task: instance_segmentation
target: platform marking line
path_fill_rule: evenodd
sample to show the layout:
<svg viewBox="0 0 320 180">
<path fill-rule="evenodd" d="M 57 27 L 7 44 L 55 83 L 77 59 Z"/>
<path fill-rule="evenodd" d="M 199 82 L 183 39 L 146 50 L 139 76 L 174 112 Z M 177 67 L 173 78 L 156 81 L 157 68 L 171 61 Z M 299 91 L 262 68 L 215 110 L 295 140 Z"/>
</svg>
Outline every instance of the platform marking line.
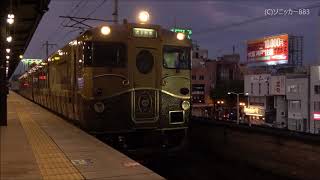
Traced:
<svg viewBox="0 0 320 180">
<path fill-rule="evenodd" d="M 30 116 L 27 111 L 22 111 L 21 108 L 18 113 L 19 119 L 26 134 L 29 142 L 31 146 L 39 168 L 42 176 L 44 180 L 83 180 L 85 179 L 75 167 L 72 163 L 59 148 L 53 141 L 41 128 Z"/>
</svg>

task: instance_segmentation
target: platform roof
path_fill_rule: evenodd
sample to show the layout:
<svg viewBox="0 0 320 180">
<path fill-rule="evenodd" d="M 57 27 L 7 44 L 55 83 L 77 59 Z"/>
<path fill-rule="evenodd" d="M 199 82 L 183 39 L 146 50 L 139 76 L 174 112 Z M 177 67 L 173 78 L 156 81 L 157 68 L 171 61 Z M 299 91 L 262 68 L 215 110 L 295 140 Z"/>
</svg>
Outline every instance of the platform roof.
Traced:
<svg viewBox="0 0 320 180">
<path fill-rule="evenodd" d="M 9 72 L 8 76 L 10 77 L 14 71 L 18 64 L 20 60 L 19 56 L 23 55 L 30 42 L 35 31 L 44 13 L 48 11 L 48 6 L 51 0 L 0 0 L 0 5 L 1 9 L 0 13 L 1 21 L 0 26 L 0 30 L 2 37 L 1 41 L 5 41 L 1 47 L 1 51 L 5 52 L 6 47 L 11 49 L 10 65 L 9 68 Z M 9 26 L 6 21 L 7 15 L 11 13 L 15 15 L 15 23 Z M 13 37 L 13 41 L 10 43 L 5 42 L 6 36 L 8 36 L 9 33 Z M 0 58 L 5 58 L 4 56 Z"/>
</svg>

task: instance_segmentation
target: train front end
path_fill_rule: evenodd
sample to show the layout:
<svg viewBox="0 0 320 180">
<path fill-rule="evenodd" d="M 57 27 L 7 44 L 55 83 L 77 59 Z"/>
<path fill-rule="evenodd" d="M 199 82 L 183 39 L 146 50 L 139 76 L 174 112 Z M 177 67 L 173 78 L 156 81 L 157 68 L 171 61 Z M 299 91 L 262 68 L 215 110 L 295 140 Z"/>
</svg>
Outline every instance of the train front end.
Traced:
<svg viewBox="0 0 320 180">
<path fill-rule="evenodd" d="M 151 146 L 174 147 L 181 144 L 185 138 L 187 130 L 190 113 L 190 86 L 191 42 L 180 35 L 164 29 L 157 25 L 141 24 L 131 24 L 125 23 L 121 25 L 109 26 L 102 26 L 92 30 L 83 35 L 84 47 L 84 87 L 81 92 L 83 99 L 82 118 L 81 122 L 88 131 L 95 133 L 104 133 L 113 135 L 116 139 L 126 144 L 132 143 L 136 146 Z"/>
</svg>

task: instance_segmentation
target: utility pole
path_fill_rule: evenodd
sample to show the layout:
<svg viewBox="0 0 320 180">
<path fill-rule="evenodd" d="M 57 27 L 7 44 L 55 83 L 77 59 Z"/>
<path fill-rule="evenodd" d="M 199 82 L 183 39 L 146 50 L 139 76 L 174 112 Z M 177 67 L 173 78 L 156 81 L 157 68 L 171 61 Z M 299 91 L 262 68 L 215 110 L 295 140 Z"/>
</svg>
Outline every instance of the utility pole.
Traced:
<svg viewBox="0 0 320 180">
<path fill-rule="evenodd" d="M 46 59 L 48 59 L 49 55 L 49 47 L 53 46 L 57 46 L 57 44 L 51 44 L 47 41 L 45 41 L 47 42 L 42 45 L 45 46 L 46 50 Z M 49 79 L 50 75 L 50 68 L 49 64 L 50 64 L 48 60 L 47 62 L 47 68 L 48 66 L 47 74 L 47 78 L 49 93 L 50 91 L 50 77 Z"/>
<path fill-rule="evenodd" d="M 116 25 L 118 22 L 118 0 L 114 0 L 114 11 L 112 15 L 113 15 L 113 20 Z"/>
<path fill-rule="evenodd" d="M 46 58 L 48 58 L 49 54 L 49 47 L 53 46 L 57 46 L 57 44 L 51 44 L 47 41 L 45 41 L 47 42 L 42 45 L 46 47 Z"/>
</svg>

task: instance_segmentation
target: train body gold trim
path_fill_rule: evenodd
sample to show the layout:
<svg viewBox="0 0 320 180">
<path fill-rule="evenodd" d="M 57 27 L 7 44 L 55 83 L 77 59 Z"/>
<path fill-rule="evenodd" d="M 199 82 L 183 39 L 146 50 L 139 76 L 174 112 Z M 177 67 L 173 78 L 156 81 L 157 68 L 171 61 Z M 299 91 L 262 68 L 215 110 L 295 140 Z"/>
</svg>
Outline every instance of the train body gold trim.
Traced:
<svg viewBox="0 0 320 180">
<path fill-rule="evenodd" d="M 176 98 L 186 100 L 190 100 L 191 97 L 189 96 L 185 96 L 177 95 L 161 89 L 153 88 L 133 88 L 131 89 L 130 89 L 116 93 L 113 94 L 109 96 L 104 96 L 92 97 L 88 97 L 81 94 L 81 97 L 87 100 L 100 100 L 109 99 L 123 94 L 139 90 L 148 90 L 161 91 L 163 93 Z"/>
</svg>

